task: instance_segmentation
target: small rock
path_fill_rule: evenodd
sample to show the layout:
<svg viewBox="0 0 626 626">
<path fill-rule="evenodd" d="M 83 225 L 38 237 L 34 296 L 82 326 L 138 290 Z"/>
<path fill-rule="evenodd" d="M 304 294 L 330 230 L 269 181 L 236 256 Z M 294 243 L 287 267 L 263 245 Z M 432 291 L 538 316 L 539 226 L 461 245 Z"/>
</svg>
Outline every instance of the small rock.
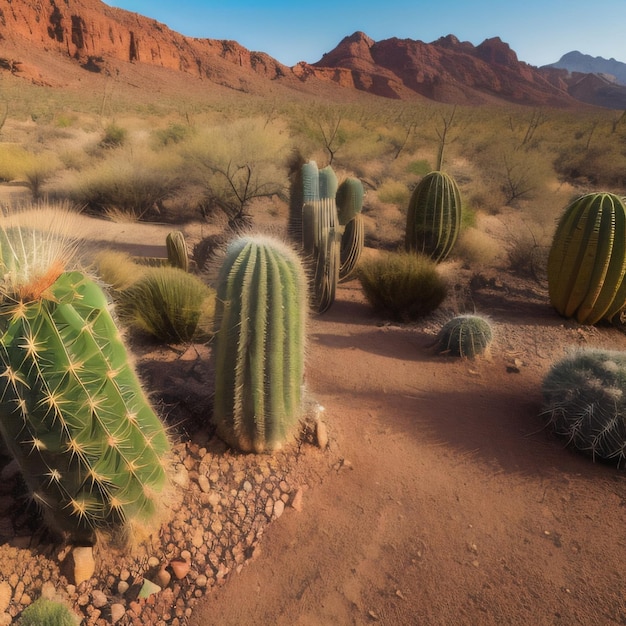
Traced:
<svg viewBox="0 0 626 626">
<path fill-rule="evenodd" d="M 111 624 L 115 624 L 120 621 L 126 612 L 126 609 L 123 604 L 117 602 L 111 605 Z"/>
<path fill-rule="evenodd" d="M 295 493 L 291 502 L 291 507 L 300 513 L 302 511 L 303 503 L 302 505 L 303 499 L 303 492 L 302 488 L 298 488 Z"/>
<path fill-rule="evenodd" d="M 274 502 L 273 510 L 273 514 L 276 519 L 280 518 L 284 511 L 284 503 L 282 500 L 278 500 Z"/>
<path fill-rule="evenodd" d="M 328 435 L 326 426 L 324 422 L 318 419 L 316 423 L 316 428 L 315 433 L 317 445 L 323 450 L 328 446 Z"/>
<path fill-rule="evenodd" d="M 153 556 L 148 559 L 148 566 L 151 568 L 155 568 L 159 566 L 160 562 L 160 561 L 157 557 Z"/>
<path fill-rule="evenodd" d="M 0 613 L 6 611 L 9 606 L 11 600 L 12 594 L 12 589 L 8 582 L 2 581 L 0 584 Z"/>
<path fill-rule="evenodd" d="M 207 584 L 208 580 L 206 576 L 207 575 L 201 574 L 199 575 L 198 575 L 195 581 L 196 586 L 199 587 L 205 587 Z"/>
<path fill-rule="evenodd" d="M 94 590 L 92 593 L 92 604 L 97 608 L 102 608 L 107 604 L 108 600 L 106 594 L 99 590 Z"/>
<path fill-rule="evenodd" d="M 175 577 L 179 580 L 184 579 L 190 570 L 190 562 L 182 559 L 175 559 L 169 562 Z"/>
<path fill-rule="evenodd" d="M 200 488 L 204 493 L 208 493 L 211 489 L 210 485 L 210 481 L 206 475 L 200 475 L 198 478 L 198 483 L 200 487 Z"/>
<path fill-rule="evenodd" d="M 156 582 L 163 588 L 167 587 L 171 580 L 171 574 L 167 570 L 163 568 L 164 569 L 160 569 L 156 575 Z"/>
<path fill-rule="evenodd" d="M 188 488 L 189 482 L 189 473 L 186 467 L 182 464 L 177 464 L 175 472 L 172 478 L 172 481 L 179 486 L 184 489 Z"/>
<path fill-rule="evenodd" d="M 250 482 L 247 480 L 243 483 L 242 487 L 244 491 L 248 493 L 252 490 L 252 486 Z"/>
<path fill-rule="evenodd" d="M 123 580 L 122 580 L 118 583 L 117 587 L 118 593 L 121 595 L 125 594 L 128 590 L 129 589 L 129 585 L 127 581 Z"/>
<path fill-rule="evenodd" d="M 72 555 L 74 566 L 73 572 L 74 576 L 74 582 L 77 586 L 82 582 L 88 580 L 93 576 L 95 569 L 95 561 L 93 555 L 93 550 L 91 546 L 78 546 L 73 548 Z"/>
</svg>

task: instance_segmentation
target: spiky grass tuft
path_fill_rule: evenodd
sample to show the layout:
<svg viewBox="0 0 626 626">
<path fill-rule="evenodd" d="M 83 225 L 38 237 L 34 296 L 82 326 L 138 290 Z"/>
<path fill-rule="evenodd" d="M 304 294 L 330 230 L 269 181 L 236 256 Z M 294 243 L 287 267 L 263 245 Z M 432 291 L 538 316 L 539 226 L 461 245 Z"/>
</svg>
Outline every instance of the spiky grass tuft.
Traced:
<svg viewBox="0 0 626 626">
<path fill-rule="evenodd" d="M 405 252 L 388 252 L 362 261 L 359 267 L 358 276 L 366 298 L 375 310 L 395 320 L 405 322 L 415 320 L 432 312 L 441 304 L 447 294 L 447 283 L 437 269 L 437 264 L 425 255 Z"/>
</svg>

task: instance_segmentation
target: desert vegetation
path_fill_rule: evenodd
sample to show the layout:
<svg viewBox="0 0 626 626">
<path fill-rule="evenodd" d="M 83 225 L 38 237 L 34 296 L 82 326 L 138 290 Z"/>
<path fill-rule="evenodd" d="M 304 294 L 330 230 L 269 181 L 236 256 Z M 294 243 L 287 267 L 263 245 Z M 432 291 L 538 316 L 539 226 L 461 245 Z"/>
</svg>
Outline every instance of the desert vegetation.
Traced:
<svg viewBox="0 0 626 626">
<path fill-rule="evenodd" d="M 170 440 L 137 378 L 118 328 L 176 348 L 211 342 L 213 377 L 209 387 L 216 433 L 234 450 L 272 453 L 296 439 L 307 409 L 304 381 L 307 317 L 324 315 L 333 305 L 338 284 L 356 279 L 369 305 L 384 319 L 408 325 L 436 311 L 453 293 L 452 314 L 437 336 L 438 353 L 470 358 L 486 354 L 495 334 L 490 318 L 476 313 L 454 276 L 462 271 L 480 283 L 485 272 L 504 269 L 537 283 L 550 281 L 552 302 L 560 314 L 586 324 L 605 320 L 620 326 L 626 297 L 623 290 L 626 171 L 626 122 L 613 111 L 450 106 L 375 100 L 330 105 L 297 99 L 274 101 L 247 96 L 199 101 L 136 102 L 99 97 L 72 100 L 69 95 L 15 82 L 6 84 L 7 117 L 0 129 L 0 179 L 5 195 L 3 213 L 10 215 L 26 208 L 58 205 L 100 219 L 132 225 L 141 221 L 168 225 L 165 257 L 134 256 L 115 250 L 86 250 L 83 260 L 103 285 L 54 255 L 38 255 L 46 246 L 58 244 L 43 225 L 4 228 L 0 233 L 3 270 L 0 353 L 5 368 L 3 402 L 22 412 L 20 421 L 0 420 L 2 437 L 26 474 L 27 485 L 48 511 L 49 525 L 70 535 L 76 543 L 93 544 L 96 532 L 155 515 L 165 487 Z M 613 412 L 584 418 L 570 386 L 613 406 L 624 388 L 618 356 L 594 353 L 562 374 L 557 368 L 545 381 L 547 423 L 574 445 L 599 457 L 624 461 L 622 416 Z M 597 264 L 584 263 L 586 251 L 601 250 Z M 34 435 L 26 442 L 18 436 L 27 422 Z M 117 304 L 117 317 L 110 315 L 107 296 Z M 46 440 L 56 428 L 57 446 Z M 569 417 L 570 403 L 580 412 Z"/>
</svg>

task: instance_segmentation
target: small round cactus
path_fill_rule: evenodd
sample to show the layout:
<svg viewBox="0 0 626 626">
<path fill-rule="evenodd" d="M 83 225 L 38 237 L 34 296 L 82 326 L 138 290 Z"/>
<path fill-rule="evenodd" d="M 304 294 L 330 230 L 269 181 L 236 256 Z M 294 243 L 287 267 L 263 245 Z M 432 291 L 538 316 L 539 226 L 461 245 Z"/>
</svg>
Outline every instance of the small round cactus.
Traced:
<svg viewBox="0 0 626 626">
<path fill-rule="evenodd" d="M 489 346 L 493 338 L 491 323 L 484 317 L 472 314 L 457 316 L 448 321 L 439 332 L 437 338 L 437 348 L 439 353 L 453 356 L 473 358 L 484 353 Z"/>
<path fill-rule="evenodd" d="M 626 352 L 596 349 L 580 349 L 554 364 L 544 379 L 542 389 L 544 400 L 544 408 L 542 415 L 548 427 L 556 434 L 564 438 L 569 446 L 596 459 L 610 460 L 622 464 L 626 456 Z"/>
</svg>

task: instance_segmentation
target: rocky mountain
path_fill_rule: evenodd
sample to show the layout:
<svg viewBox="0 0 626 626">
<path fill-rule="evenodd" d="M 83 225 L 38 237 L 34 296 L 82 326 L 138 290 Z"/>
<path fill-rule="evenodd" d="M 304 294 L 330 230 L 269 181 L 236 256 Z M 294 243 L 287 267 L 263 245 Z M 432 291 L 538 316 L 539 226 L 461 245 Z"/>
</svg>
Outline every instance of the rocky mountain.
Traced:
<svg viewBox="0 0 626 626">
<path fill-rule="evenodd" d="M 571 73 L 596 74 L 600 75 L 610 82 L 615 82 L 626 87 L 626 63 L 618 61 L 613 58 L 607 59 L 599 56 L 595 57 L 576 51 L 572 51 L 562 56 L 559 61 L 542 67 L 549 68 L 564 69 Z"/>
<path fill-rule="evenodd" d="M 234 41 L 185 37 L 153 19 L 109 6 L 98 0 L 0 0 L 0 72 L 9 72 L 37 83 L 61 87 L 84 86 L 88 80 L 103 76 L 114 77 L 118 83 L 151 90 L 212 90 L 225 88 L 261 95 L 284 93 L 303 93 L 329 99 L 355 98 L 364 93 L 396 99 L 429 100 L 460 104 L 513 103 L 535 106 L 570 107 L 580 105 L 570 87 L 570 76 L 565 70 L 542 70 L 519 61 L 514 51 L 498 38 L 488 39 L 477 46 L 448 35 L 431 43 L 393 38 L 376 42 L 360 31 L 348 36 L 316 63 L 300 63 L 290 68 L 264 53 L 250 51 Z"/>
</svg>

